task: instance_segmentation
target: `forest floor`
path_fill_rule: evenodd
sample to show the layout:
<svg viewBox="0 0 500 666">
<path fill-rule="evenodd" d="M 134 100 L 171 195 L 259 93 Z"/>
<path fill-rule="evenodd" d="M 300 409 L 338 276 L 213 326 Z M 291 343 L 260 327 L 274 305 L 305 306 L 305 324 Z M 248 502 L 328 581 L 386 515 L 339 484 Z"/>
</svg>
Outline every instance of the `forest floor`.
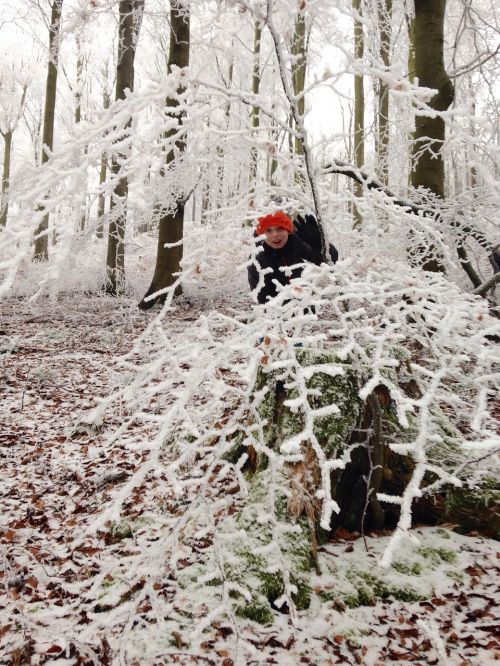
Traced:
<svg viewBox="0 0 500 666">
<path fill-rule="evenodd" d="M 119 405 L 107 415 L 99 432 L 83 426 L 81 417 L 124 381 L 124 367 L 118 362 L 156 314 L 140 312 L 132 300 L 66 296 L 58 301 L 11 299 L 3 302 L 0 323 L 0 554 L 0 664 L 223 664 L 390 664 L 403 661 L 419 664 L 484 665 L 500 660 L 498 621 L 500 560 L 496 542 L 473 535 L 457 535 L 450 529 L 416 528 L 415 533 L 430 552 L 443 556 L 424 572 L 426 597 L 408 602 L 368 597 L 365 605 L 350 609 L 324 594 L 315 597 L 309 611 L 301 611 L 295 621 L 288 614 L 276 612 L 272 626 L 241 619 L 236 623 L 217 618 L 196 632 L 197 615 L 187 612 L 181 590 L 160 560 L 163 553 L 158 549 L 156 569 L 141 565 L 140 552 L 146 539 L 149 548 L 157 537 L 148 530 L 126 533 L 90 529 L 101 508 L 123 489 L 129 476 L 142 464 L 143 452 L 132 444 L 139 434 L 146 439 L 148 423 L 130 423 L 119 438 L 111 438 L 124 417 Z M 319 551 L 324 570 L 334 571 L 353 567 L 364 557 L 376 569 L 375 554 L 380 553 L 387 535 L 370 535 L 368 555 L 358 534 L 339 533 Z M 170 336 L 180 335 L 208 306 L 228 311 L 227 301 L 182 300 L 175 314 L 164 324 Z M 151 510 L 162 479 L 152 479 L 147 491 L 135 492 L 124 506 L 137 519 Z M 164 626 L 149 620 L 156 599 L 168 602 L 178 615 L 164 619 Z M 112 596 L 102 593 L 112 587 L 115 571 L 143 566 L 140 578 L 125 577 Z M 194 545 L 186 559 L 192 563 L 207 545 L 206 541 Z M 331 585 L 331 579 L 316 574 L 313 585 L 320 591 Z M 168 501 L 163 508 L 174 520 L 178 507 Z M 444 553 L 455 551 L 452 572 Z"/>
</svg>

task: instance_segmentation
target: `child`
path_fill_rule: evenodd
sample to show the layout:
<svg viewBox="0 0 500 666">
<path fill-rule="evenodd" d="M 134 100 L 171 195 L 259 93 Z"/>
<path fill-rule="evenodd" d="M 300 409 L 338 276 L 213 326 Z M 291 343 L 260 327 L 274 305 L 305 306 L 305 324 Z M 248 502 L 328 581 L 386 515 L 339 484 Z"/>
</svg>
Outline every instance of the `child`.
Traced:
<svg viewBox="0 0 500 666">
<path fill-rule="evenodd" d="M 259 218 L 256 230 L 256 236 L 265 235 L 264 240 L 258 241 L 257 245 L 261 248 L 257 253 L 256 258 L 259 268 L 253 262 L 248 268 L 248 278 L 251 290 L 255 290 L 259 283 L 259 272 L 265 269 L 272 269 L 263 276 L 264 285 L 260 287 L 257 296 L 258 302 L 262 304 L 277 295 L 276 281 L 284 286 L 302 274 L 302 267 L 295 267 L 291 272 L 282 270 L 284 267 L 296 265 L 307 261 L 319 265 L 321 261 L 321 253 L 314 249 L 296 234 L 292 219 L 282 211 L 278 211 Z"/>
</svg>

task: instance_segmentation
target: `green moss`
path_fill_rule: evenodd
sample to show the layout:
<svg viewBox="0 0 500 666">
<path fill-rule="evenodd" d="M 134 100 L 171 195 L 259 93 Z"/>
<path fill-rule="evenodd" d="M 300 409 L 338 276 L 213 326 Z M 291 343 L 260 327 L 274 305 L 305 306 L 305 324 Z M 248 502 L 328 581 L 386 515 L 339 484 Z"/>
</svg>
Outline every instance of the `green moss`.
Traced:
<svg viewBox="0 0 500 666">
<path fill-rule="evenodd" d="M 455 570 L 448 570 L 445 572 L 446 576 L 459 583 L 462 583 L 464 580 L 464 574 L 459 571 Z"/>
<path fill-rule="evenodd" d="M 446 495 L 445 506 L 447 520 L 458 524 L 461 530 L 466 532 L 472 530 L 479 531 L 496 540 L 500 540 L 500 485 L 498 480 L 487 476 L 478 487 L 470 488 L 466 486 L 459 488 L 452 487 Z"/>
<path fill-rule="evenodd" d="M 133 533 L 132 527 L 130 523 L 126 521 L 120 521 L 119 523 L 115 523 L 111 525 L 110 529 L 110 533 L 113 538 L 119 540 L 132 537 Z"/>
<path fill-rule="evenodd" d="M 426 596 L 418 593 L 414 588 L 408 587 L 398 588 L 394 587 L 392 590 L 390 595 L 393 599 L 404 602 L 414 602 L 424 600 Z"/>
<path fill-rule="evenodd" d="M 318 409 L 331 405 L 337 405 L 340 414 L 314 420 L 314 431 L 319 443 L 327 455 L 331 456 L 342 451 L 348 442 L 352 432 L 356 427 L 364 404 L 359 397 L 359 390 L 361 386 L 359 373 L 354 372 L 351 364 L 340 361 L 337 357 L 330 355 L 313 355 L 305 353 L 301 359 L 302 365 L 337 365 L 344 373 L 333 377 L 325 373 L 317 372 L 307 381 L 307 388 L 318 393 L 310 395 L 309 402 L 312 409 Z"/>
<path fill-rule="evenodd" d="M 133 520 L 124 519 L 117 523 L 111 523 L 109 530 L 110 536 L 115 540 L 130 538 L 140 529 L 152 523 L 152 519 L 147 516 L 141 516 Z"/>
<path fill-rule="evenodd" d="M 207 586 L 212 587 L 219 587 L 221 584 L 222 586 L 222 580 L 219 578 L 213 578 L 206 583 Z"/>
<path fill-rule="evenodd" d="M 417 576 L 421 575 L 423 567 L 422 567 L 421 563 L 417 562 L 412 563 L 405 561 L 397 561 L 392 564 L 393 569 L 402 574 L 407 575 Z"/>
<path fill-rule="evenodd" d="M 348 608 L 357 608 L 361 605 L 360 603 L 358 594 L 354 594 L 352 595 L 346 595 L 343 599 L 343 601 Z"/>
<path fill-rule="evenodd" d="M 407 585 L 390 584 L 382 578 L 367 572 L 355 569 L 347 572 L 347 578 L 356 590 L 356 593 L 348 593 L 342 599 L 345 604 L 351 608 L 374 605 L 379 600 L 384 600 L 391 599 L 408 602 L 421 600 L 425 598 L 412 587 Z"/>
<path fill-rule="evenodd" d="M 425 558 L 430 560 L 433 565 L 437 567 L 443 562 L 447 563 L 452 564 L 456 562 L 456 555 L 454 551 L 450 549 L 445 548 L 441 548 L 425 547 L 423 546 L 418 548 L 416 552 Z"/>
<path fill-rule="evenodd" d="M 304 610 L 310 607 L 311 599 L 311 589 L 308 580 L 300 579 L 292 579 L 292 583 L 296 585 L 297 589 L 297 593 L 291 596 L 298 610 Z"/>
<path fill-rule="evenodd" d="M 115 584 L 115 580 L 113 576 L 109 576 L 109 577 L 104 578 L 102 585 L 103 590 L 104 589 L 108 589 Z"/>
<path fill-rule="evenodd" d="M 235 607 L 235 613 L 239 616 L 256 622 L 260 624 L 271 624 L 274 618 L 272 610 L 269 604 L 253 598 L 251 602 L 240 605 Z"/>
</svg>

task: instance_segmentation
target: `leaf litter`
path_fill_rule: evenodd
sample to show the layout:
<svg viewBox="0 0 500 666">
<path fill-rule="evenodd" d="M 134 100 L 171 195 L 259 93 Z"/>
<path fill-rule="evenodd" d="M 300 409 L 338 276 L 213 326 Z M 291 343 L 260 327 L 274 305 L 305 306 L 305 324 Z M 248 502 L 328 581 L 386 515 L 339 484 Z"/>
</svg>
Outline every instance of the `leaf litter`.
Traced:
<svg viewBox="0 0 500 666">
<path fill-rule="evenodd" d="M 140 313 L 129 299 L 65 297 L 58 301 L 5 300 L 0 330 L 1 418 L 0 444 L 2 491 L 0 502 L 1 593 L 0 600 L 0 657 L 3 664 L 262 664 L 387 664 L 406 661 L 421 664 L 487 664 L 500 660 L 498 636 L 499 558 L 495 542 L 476 535 L 460 536 L 449 529 L 415 528 L 423 547 L 417 561 L 398 556 L 403 572 L 382 571 L 387 590 L 381 595 L 366 593 L 362 604 L 350 608 L 338 590 L 353 584 L 349 571 L 372 571 L 388 540 L 387 534 L 368 535 L 369 553 L 358 535 L 338 531 L 319 551 L 322 574 L 313 576 L 313 596 L 309 610 L 300 611 L 295 624 L 288 613 L 275 611 L 273 625 L 260 625 L 247 619 L 219 616 L 216 601 L 202 588 L 196 600 L 179 583 L 179 574 L 205 558 L 217 521 L 183 538 L 184 506 L 198 503 L 197 484 L 186 484 L 184 493 L 172 487 L 161 466 L 137 477 L 149 454 L 143 443 L 157 436 L 157 416 L 175 403 L 175 395 L 153 394 L 140 420 L 119 400 L 98 419 L 87 417 L 106 397 L 127 386 L 135 366 L 147 357 L 148 341 L 134 354 L 137 339 L 154 321 L 154 315 Z M 190 467 L 186 459 L 183 473 L 208 480 L 213 501 L 220 501 L 220 517 L 237 512 L 241 499 L 237 478 L 219 468 L 204 469 L 202 459 Z M 235 304 L 221 296 L 209 302 L 202 299 L 188 301 L 163 320 L 159 337 L 185 337 L 213 303 L 224 314 Z M 418 566 L 425 575 L 415 576 L 416 599 L 399 601 L 390 594 L 390 582 Z M 458 556 L 454 564 L 441 560 L 430 565 L 428 554 L 446 552 L 443 543 Z M 204 404 L 204 387 L 193 387 L 193 398 Z M 120 510 L 100 516 L 117 501 Z M 232 372 L 227 368 L 216 369 L 222 375 Z M 175 448 L 160 455 L 177 455 Z"/>
</svg>

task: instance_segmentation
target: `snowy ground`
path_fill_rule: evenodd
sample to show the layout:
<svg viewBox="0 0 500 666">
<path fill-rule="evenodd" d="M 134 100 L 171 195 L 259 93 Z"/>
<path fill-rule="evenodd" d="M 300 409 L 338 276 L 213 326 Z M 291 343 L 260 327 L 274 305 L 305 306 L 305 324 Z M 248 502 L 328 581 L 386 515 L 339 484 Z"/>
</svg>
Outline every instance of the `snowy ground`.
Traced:
<svg viewBox="0 0 500 666">
<path fill-rule="evenodd" d="M 0 458 L 2 485 L 0 504 L 1 593 L 0 598 L 0 664 L 204 664 L 389 664 L 404 661 L 420 664 L 483 665 L 500 660 L 498 636 L 499 564 L 498 543 L 474 535 L 460 536 L 447 529 L 423 528 L 414 530 L 421 543 L 398 557 L 399 569 L 380 572 L 376 561 L 388 538 L 384 534 L 367 538 L 368 553 L 362 539 L 342 532 L 320 549 L 321 574 L 313 579 L 314 596 L 309 610 L 300 612 L 294 626 L 289 614 L 276 612 L 274 624 L 264 626 L 242 619 L 211 616 L 218 600 L 205 596 L 190 599 L 178 582 L 179 573 L 196 563 L 210 543 L 210 534 L 183 546 L 173 569 L 170 555 L 182 511 L 163 476 L 151 474 L 128 495 L 123 494 L 123 522 L 94 527 L 102 510 L 126 488 L 127 481 L 140 467 L 147 453 L 134 443 L 148 438 L 149 421 L 127 421 L 126 406 L 114 405 L 97 433 L 80 418 L 127 380 L 127 370 L 119 360 L 156 315 L 137 311 L 134 301 L 79 296 L 54 302 L 13 299 L 3 302 L 0 323 Z M 246 296 L 238 303 L 221 295 L 198 295 L 182 300 L 177 312 L 163 322 L 164 333 L 171 339 L 182 337 L 199 315 L 212 308 L 233 313 L 232 307 L 250 307 Z M 352 574 L 364 572 L 364 606 L 350 609 L 338 595 L 339 584 L 359 590 Z M 403 601 L 391 600 L 390 591 L 408 585 L 416 594 Z M 153 414 L 161 414 L 162 405 L 152 405 Z M 128 424 L 115 436 L 124 421 Z"/>
</svg>

